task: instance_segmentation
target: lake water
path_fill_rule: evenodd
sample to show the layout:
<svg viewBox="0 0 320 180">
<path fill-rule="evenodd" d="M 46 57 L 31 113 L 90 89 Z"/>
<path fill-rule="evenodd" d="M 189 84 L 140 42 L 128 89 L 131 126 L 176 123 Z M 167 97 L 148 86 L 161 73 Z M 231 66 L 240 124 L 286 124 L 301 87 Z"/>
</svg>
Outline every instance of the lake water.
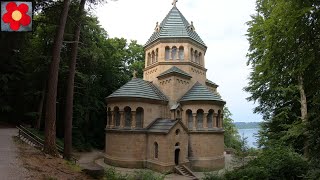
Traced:
<svg viewBox="0 0 320 180">
<path fill-rule="evenodd" d="M 258 134 L 259 129 L 257 128 L 255 129 L 238 129 L 239 135 L 242 137 L 247 137 L 247 143 L 249 147 L 257 148 L 257 137 L 256 139 L 255 135 Z"/>
</svg>

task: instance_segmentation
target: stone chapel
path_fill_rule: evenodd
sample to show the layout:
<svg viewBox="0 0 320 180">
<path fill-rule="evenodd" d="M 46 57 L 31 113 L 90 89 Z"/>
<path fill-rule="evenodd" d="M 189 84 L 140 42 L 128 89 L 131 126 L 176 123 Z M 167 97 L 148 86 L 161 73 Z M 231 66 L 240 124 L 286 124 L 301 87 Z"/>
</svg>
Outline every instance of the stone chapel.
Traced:
<svg viewBox="0 0 320 180">
<path fill-rule="evenodd" d="M 106 98 L 108 115 L 105 143 L 106 147 L 104 161 L 108 164 L 121 167 L 134 168 L 147 168 L 161 172 L 172 171 L 176 165 L 185 165 L 196 171 L 206 171 L 224 168 L 224 140 L 223 117 L 223 108 L 225 104 L 217 91 L 218 85 L 206 78 L 205 57 L 207 46 L 197 33 L 192 21 L 189 23 L 173 2 L 173 7 L 161 23 L 156 25 L 154 32 L 144 46 L 145 52 L 145 65 L 143 79 L 135 77 Z"/>
</svg>

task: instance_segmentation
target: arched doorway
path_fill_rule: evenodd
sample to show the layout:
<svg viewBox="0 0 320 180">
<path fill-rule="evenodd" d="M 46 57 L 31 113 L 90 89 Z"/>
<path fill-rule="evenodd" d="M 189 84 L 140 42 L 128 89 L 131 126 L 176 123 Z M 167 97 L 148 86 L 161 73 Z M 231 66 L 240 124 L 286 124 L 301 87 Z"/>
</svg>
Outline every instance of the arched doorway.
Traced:
<svg viewBox="0 0 320 180">
<path fill-rule="evenodd" d="M 176 143 L 175 146 L 175 157 L 174 155 L 175 159 L 175 165 L 179 165 L 179 160 L 180 150 L 179 143 Z"/>
</svg>

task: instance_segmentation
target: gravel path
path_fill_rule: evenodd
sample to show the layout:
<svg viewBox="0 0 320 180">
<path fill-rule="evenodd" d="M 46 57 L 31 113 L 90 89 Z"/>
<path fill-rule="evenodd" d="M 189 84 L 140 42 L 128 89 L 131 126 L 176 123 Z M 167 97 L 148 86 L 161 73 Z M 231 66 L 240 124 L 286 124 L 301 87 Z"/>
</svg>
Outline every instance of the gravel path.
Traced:
<svg viewBox="0 0 320 180">
<path fill-rule="evenodd" d="M 0 126 L 0 179 L 3 180 L 13 180 L 28 179 L 28 170 L 26 170 L 23 166 L 22 162 L 19 160 L 18 155 L 18 150 L 14 142 L 13 136 L 17 135 L 19 131 L 15 128 L 1 127 L 1 124 Z"/>
</svg>

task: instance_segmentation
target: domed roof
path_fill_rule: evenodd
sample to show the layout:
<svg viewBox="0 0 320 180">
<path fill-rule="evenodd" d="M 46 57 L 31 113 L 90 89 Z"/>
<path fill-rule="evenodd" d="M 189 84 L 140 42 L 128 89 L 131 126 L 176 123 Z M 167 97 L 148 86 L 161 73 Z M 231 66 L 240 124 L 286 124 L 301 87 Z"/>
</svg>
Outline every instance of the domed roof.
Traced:
<svg viewBox="0 0 320 180">
<path fill-rule="evenodd" d="M 196 82 L 194 86 L 180 99 L 180 102 L 189 101 L 219 101 L 224 103 L 226 102 L 222 100 L 220 95 L 216 93 L 212 92 L 203 85 L 201 84 L 202 83 Z"/>
<path fill-rule="evenodd" d="M 199 36 L 194 29 L 193 24 L 189 24 L 189 23 L 179 10 L 178 10 L 176 6 L 173 6 L 173 7 L 165 18 L 161 23 L 159 28 L 160 29 L 155 31 L 146 43 L 145 46 L 149 45 L 153 42 L 159 39 L 172 38 L 189 38 L 199 43 L 204 46 L 206 46 L 202 39 Z"/>
<path fill-rule="evenodd" d="M 106 98 L 106 99 L 119 98 L 127 98 L 131 97 L 136 98 L 140 98 L 151 99 L 156 100 L 167 101 L 167 97 L 155 86 L 150 82 L 142 80 L 143 79 L 137 78 L 133 78 L 133 79 L 121 87 L 113 93 Z"/>
</svg>

